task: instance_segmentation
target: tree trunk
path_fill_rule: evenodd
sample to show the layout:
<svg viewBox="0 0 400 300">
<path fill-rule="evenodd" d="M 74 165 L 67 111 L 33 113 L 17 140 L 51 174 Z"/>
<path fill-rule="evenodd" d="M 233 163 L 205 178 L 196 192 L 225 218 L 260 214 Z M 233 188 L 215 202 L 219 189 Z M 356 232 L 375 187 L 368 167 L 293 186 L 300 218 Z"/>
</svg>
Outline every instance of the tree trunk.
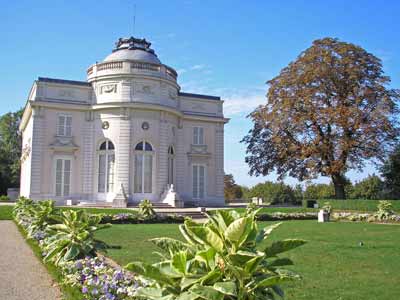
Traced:
<svg viewBox="0 0 400 300">
<path fill-rule="evenodd" d="M 345 177 L 339 174 L 334 174 L 336 175 L 332 175 L 332 181 L 334 186 L 335 194 L 335 198 L 338 199 L 346 199 L 345 190 Z"/>
</svg>

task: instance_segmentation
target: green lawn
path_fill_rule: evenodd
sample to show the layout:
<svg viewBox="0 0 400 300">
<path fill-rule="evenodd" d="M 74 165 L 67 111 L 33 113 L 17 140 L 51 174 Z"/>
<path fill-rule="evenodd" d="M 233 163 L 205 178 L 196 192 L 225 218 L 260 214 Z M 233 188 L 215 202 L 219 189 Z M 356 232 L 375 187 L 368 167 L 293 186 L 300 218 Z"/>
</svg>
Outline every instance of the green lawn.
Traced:
<svg viewBox="0 0 400 300">
<path fill-rule="evenodd" d="M 400 292 L 400 251 L 400 225 L 380 225 L 364 223 L 328 223 L 320 224 L 315 221 L 290 221 L 284 223 L 272 234 L 272 239 L 295 238 L 302 238 L 310 241 L 304 246 L 288 252 L 286 256 L 294 260 L 295 264 L 292 268 L 303 276 L 303 280 L 286 286 L 286 299 L 329 300 L 347 300 L 368 299 L 391 300 L 398 299 Z M 110 228 L 97 233 L 96 236 L 115 248 L 108 251 L 108 255 L 122 265 L 135 260 L 143 260 L 149 262 L 156 262 L 157 256 L 151 252 L 157 249 L 147 240 L 154 237 L 166 236 L 173 237 L 180 237 L 177 225 L 171 224 L 147 224 L 143 225 L 114 225 Z M 360 241 L 364 242 L 364 246 L 359 246 Z M 269 224 L 263 221 L 262 226 Z"/>
<path fill-rule="evenodd" d="M 12 218 L 12 210 L 13 206 L 11 205 L 0 205 L 0 220 L 11 220 Z"/>
</svg>

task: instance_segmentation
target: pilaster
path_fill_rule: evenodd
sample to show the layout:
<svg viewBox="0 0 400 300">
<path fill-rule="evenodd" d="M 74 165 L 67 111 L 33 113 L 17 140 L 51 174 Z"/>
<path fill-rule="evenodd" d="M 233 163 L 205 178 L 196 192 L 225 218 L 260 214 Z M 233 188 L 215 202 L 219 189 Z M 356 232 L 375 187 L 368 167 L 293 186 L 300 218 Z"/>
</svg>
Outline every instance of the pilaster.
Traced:
<svg viewBox="0 0 400 300">
<path fill-rule="evenodd" d="M 44 147 L 45 137 L 45 131 L 46 129 L 45 124 L 44 113 L 44 109 L 40 107 L 34 107 L 32 113 L 33 122 L 32 137 L 31 162 L 31 169 L 30 186 L 29 197 L 35 198 L 35 194 L 36 195 L 40 196 L 41 188 L 42 178 L 46 180 L 51 180 L 50 176 L 46 179 L 43 175 L 43 159 L 42 161 Z"/>
<path fill-rule="evenodd" d="M 159 139 L 158 159 L 159 161 L 157 171 L 157 188 L 158 194 L 163 193 L 166 188 L 167 184 L 168 176 L 168 153 L 169 141 L 168 137 L 169 135 L 169 129 L 168 122 L 166 118 L 166 113 L 161 111 L 160 116 Z"/>
<path fill-rule="evenodd" d="M 216 125 L 215 134 L 215 154 L 216 178 L 216 196 L 219 197 L 224 197 L 224 125 L 222 124 L 218 124 Z"/>
<path fill-rule="evenodd" d="M 81 171 L 82 185 L 82 191 L 85 196 L 87 196 L 94 193 L 93 181 L 95 180 L 94 175 L 94 166 L 96 154 L 94 135 L 94 115 L 92 111 L 86 111 L 85 114 L 85 121 L 83 129 L 82 140 L 81 144 L 82 146 L 82 167 Z"/>
</svg>

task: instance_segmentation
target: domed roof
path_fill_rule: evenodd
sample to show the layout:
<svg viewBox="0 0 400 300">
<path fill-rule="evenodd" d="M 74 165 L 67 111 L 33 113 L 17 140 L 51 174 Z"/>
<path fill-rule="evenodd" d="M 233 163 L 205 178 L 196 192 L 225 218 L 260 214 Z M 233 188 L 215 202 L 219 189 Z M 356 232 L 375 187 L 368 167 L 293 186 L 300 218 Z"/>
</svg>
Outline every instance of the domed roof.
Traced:
<svg viewBox="0 0 400 300">
<path fill-rule="evenodd" d="M 111 54 L 106 57 L 104 61 L 105 62 L 113 61 L 118 60 L 137 60 L 157 64 L 161 64 L 161 61 L 157 57 L 153 49 L 150 48 L 151 44 L 144 39 L 139 39 L 132 37 L 128 38 L 120 38 L 116 43 L 116 47 Z"/>
</svg>

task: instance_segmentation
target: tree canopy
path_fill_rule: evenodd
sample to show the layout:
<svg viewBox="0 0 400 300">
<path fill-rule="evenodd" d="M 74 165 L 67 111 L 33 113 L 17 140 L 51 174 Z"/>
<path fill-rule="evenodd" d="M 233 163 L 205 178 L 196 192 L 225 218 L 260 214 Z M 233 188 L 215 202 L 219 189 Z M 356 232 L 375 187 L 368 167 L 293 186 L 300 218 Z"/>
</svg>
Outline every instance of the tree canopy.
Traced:
<svg viewBox="0 0 400 300">
<path fill-rule="evenodd" d="M 385 162 L 381 169 L 382 175 L 385 180 L 385 187 L 388 191 L 390 197 L 396 199 L 400 199 L 400 143 L 389 156 Z"/>
<path fill-rule="evenodd" d="M 243 196 L 243 192 L 241 187 L 235 183 L 235 181 L 232 174 L 225 174 L 224 179 L 224 195 L 226 200 L 230 200 L 241 199 Z"/>
<path fill-rule="evenodd" d="M 21 137 L 18 131 L 19 124 L 22 116 L 23 111 L 22 109 L 14 113 L 10 112 L 0 117 L 0 194 L 6 194 L 7 188 L 14 187 L 19 187 L 20 179 L 20 167 L 21 145 Z"/>
<path fill-rule="evenodd" d="M 247 144 L 246 162 L 250 165 L 250 175 L 267 175 L 276 170 L 280 180 L 287 175 L 301 180 L 310 179 L 320 176 L 329 176 L 332 180 L 337 198 L 345 198 L 345 174 L 350 169 L 362 169 L 367 159 L 382 160 L 391 148 L 398 133 L 398 124 L 395 119 L 397 111 L 396 101 L 400 98 L 399 91 L 387 87 L 390 81 L 389 77 L 384 75 L 380 59 L 358 46 L 331 38 L 324 38 L 313 42 L 312 46 L 300 54 L 297 59 L 282 70 L 279 75 L 267 82 L 269 86 L 266 104 L 259 107 L 249 115 L 253 122 L 253 127 L 242 141 Z"/>
</svg>

